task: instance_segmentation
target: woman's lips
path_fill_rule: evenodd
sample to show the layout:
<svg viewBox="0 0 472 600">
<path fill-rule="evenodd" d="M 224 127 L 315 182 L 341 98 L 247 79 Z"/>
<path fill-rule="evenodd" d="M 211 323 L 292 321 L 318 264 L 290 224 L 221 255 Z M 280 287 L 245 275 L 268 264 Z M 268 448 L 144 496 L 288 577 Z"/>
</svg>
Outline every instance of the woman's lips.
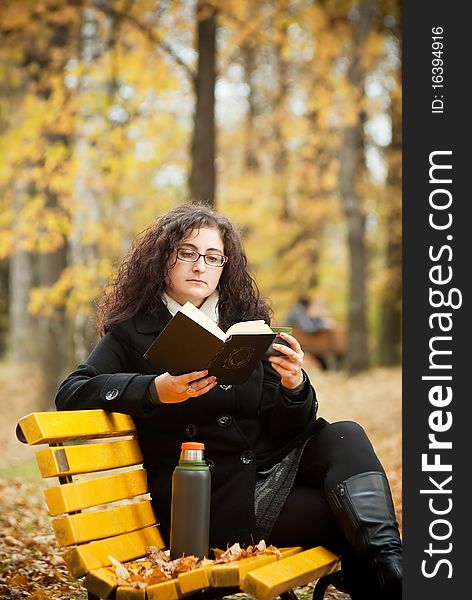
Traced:
<svg viewBox="0 0 472 600">
<path fill-rule="evenodd" d="M 204 284 L 205 284 L 205 281 L 196 279 L 187 280 L 191 283 Z"/>
</svg>

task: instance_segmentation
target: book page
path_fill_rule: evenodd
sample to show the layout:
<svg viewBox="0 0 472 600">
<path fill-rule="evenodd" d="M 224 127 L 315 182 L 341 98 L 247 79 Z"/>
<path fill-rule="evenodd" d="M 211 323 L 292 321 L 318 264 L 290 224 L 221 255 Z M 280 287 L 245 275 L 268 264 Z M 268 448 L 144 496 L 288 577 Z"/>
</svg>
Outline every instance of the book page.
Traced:
<svg viewBox="0 0 472 600">
<path fill-rule="evenodd" d="M 232 335 L 237 334 L 271 334 L 273 333 L 270 327 L 266 324 L 264 320 L 256 320 L 252 321 L 248 321 L 236 323 L 229 328 L 226 333 L 226 339 Z"/>
<path fill-rule="evenodd" d="M 214 321 L 199 309 L 192 304 L 191 302 L 187 302 L 178 310 L 203 327 L 205 329 L 224 342 L 227 336 L 225 334 L 218 326 Z"/>
</svg>

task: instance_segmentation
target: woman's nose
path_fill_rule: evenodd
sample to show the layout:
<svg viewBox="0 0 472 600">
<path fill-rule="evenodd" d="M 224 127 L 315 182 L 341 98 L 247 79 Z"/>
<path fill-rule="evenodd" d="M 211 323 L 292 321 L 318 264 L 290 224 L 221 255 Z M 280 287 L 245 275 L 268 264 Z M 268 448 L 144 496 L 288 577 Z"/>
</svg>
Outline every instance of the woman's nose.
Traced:
<svg viewBox="0 0 472 600">
<path fill-rule="evenodd" d="M 206 267 L 206 265 L 204 261 L 204 257 L 203 256 L 199 256 L 198 260 L 193 263 L 193 269 L 199 272 L 204 272 Z"/>
</svg>

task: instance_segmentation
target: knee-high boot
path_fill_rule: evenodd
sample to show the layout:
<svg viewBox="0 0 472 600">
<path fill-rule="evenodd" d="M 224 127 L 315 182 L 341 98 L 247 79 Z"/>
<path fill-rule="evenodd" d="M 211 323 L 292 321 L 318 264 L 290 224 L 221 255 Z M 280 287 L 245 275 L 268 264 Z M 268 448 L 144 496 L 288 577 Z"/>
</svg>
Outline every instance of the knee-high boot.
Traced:
<svg viewBox="0 0 472 600">
<path fill-rule="evenodd" d="M 367 472 L 350 477 L 328 492 L 327 500 L 344 535 L 355 557 L 365 564 L 367 579 L 357 578 L 352 572 L 346 575 L 346 586 L 355 590 L 351 597 L 371 598 L 377 600 L 397 600 L 401 598 L 402 567 L 401 562 L 401 542 L 389 486 L 385 475 L 380 472 Z"/>
</svg>

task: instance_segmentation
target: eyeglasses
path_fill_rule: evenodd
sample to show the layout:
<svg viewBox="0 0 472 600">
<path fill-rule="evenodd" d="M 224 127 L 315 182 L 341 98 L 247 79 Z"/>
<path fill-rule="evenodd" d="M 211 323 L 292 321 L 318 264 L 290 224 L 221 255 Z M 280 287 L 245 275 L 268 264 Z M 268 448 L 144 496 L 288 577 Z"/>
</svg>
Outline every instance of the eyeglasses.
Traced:
<svg viewBox="0 0 472 600">
<path fill-rule="evenodd" d="M 190 250 L 183 248 L 179 248 L 177 251 L 177 259 L 187 262 L 197 262 L 202 256 L 206 265 L 214 267 L 223 267 L 229 258 L 221 254 L 202 254 L 196 251 Z"/>
</svg>

